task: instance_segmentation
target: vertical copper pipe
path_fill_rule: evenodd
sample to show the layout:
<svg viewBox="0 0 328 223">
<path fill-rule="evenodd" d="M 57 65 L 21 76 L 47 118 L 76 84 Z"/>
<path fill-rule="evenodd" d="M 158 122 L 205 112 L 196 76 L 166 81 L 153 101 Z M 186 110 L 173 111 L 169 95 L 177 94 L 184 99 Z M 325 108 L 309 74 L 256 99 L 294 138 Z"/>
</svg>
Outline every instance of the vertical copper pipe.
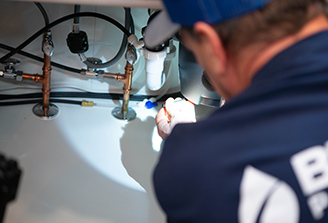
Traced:
<svg viewBox="0 0 328 223">
<path fill-rule="evenodd" d="M 123 90 L 124 94 L 123 95 L 123 102 L 122 109 L 123 119 L 125 119 L 127 118 L 128 110 L 128 106 L 129 102 L 130 94 L 131 89 L 132 81 L 133 65 L 128 62 L 127 61 L 125 68 L 125 74 Z"/>
<path fill-rule="evenodd" d="M 45 54 L 44 55 L 44 64 L 42 70 L 43 68 L 43 78 L 42 85 L 43 101 L 43 105 L 44 115 L 47 116 L 48 116 L 49 105 L 50 95 L 50 90 L 51 92 L 50 85 L 51 66 L 51 57 Z"/>
</svg>

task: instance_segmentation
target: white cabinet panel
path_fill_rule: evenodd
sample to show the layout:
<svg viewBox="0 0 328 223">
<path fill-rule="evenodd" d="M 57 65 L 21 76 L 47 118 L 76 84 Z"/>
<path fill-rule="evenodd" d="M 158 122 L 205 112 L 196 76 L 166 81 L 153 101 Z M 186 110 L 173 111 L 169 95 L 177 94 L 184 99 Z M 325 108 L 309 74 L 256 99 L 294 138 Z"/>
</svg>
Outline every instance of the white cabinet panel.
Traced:
<svg viewBox="0 0 328 223">
<path fill-rule="evenodd" d="M 163 7 L 161 0 L 38 0 L 38 2 L 60 3 L 71 4 L 93 5 L 101 5 L 114 6 L 133 7 L 150 8 L 154 8 L 159 9 Z M 32 2 L 34 0 L 19 0 L 22 1 L 28 1 Z M 16 0 L 7 0 L 10 1 L 18 1 Z"/>
</svg>

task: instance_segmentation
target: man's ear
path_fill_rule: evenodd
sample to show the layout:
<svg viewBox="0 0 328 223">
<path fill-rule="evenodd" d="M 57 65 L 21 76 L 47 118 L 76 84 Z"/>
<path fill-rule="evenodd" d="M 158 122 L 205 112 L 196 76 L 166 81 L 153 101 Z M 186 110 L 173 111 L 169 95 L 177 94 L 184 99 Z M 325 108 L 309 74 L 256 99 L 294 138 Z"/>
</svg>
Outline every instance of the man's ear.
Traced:
<svg viewBox="0 0 328 223">
<path fill-rule="evenodd" d="M 217 61 L 219 61 L 220 65 L 221 71 L 223 71 L 227 69 L 227 62 L 228 56 L 226 50 L 223 46 L 221 39 L 213 27 L 206 23 L 202 22 L 198 22 L 194 24 L 194 31 L 198 38 L 203 44 L 203 47 L 206 47 L 207 52 L 211 52 L 213 58 Z"/>
</svg>

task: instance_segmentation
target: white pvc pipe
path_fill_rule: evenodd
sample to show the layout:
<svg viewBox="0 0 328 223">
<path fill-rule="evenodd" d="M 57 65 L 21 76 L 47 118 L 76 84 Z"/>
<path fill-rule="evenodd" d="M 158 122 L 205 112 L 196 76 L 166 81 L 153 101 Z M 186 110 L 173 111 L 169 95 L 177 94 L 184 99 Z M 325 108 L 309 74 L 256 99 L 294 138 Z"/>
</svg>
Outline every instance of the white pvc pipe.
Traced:
<svg viewBox="0 0 328 223">
<path fill-rule="evenodd" d="M 145 49 L 141 50 L 145 58 L 146 62 L 146 68 L 145 66 L 146 72 L 146 84 L 149 90 L 156 91 L 158 90 L 163 86 L 164 82 L 163 77 L 164 61 L 167 55 L 166 50 L 165 50 L 158 52 L 152 52 Z"/>
</svg>

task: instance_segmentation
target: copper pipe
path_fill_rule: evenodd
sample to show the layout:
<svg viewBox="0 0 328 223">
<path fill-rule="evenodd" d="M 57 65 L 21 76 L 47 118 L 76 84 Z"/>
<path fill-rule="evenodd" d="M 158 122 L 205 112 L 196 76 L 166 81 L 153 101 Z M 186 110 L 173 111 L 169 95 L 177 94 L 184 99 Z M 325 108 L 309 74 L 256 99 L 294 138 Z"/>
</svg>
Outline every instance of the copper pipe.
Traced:
<svg viewBox="0 0 328 223">
<path fill-rule="evenodd" d="M 50 80 L 51 72 L 51 57 L 45 54 L 44 55 L 44 65 L 42 69 L 43 69 L 43 80 L 42 84 L 43 84 L 42 90 L 43 94 L 43 108 L 46 116 L 49 109 L 50 91 L 51 91 L 50 87 L 50 83 L 51 79 Z"/>
<path fill-rule="evenodd" d="M 38 74 L 31 74 L 23 73 L 22 75 L 23 79 L 30 80 L 36 82 L 36 83 L 44 81 L 43 80 L 43 76 Z"/>
<path fill-rule="evenodd" d="M 50 90 L 51 72 L 52 68 L 51 67 L 51 57 L 45 54 L 44 55 L 44 64 L 42 70 L 43 68 L 43 75 L 35 74 L 31 74 L 23 73 L 22 75 L 23 79 L 31 80 L 35 82 L 38 82 L 42 83 L 43 102 L 42 102 L 44 114 L 44 116 L 48 116 L 49 104 L 50 98 L 50 94 L 51 88 Z"/>
<path fill-rule="evenodd" d="M 126 119 L 126 117 L 128 113 L 128 107 L 132 82 L 133 65 L 128 62 L 127 61 L 125 68 L 125 79 L 121 80 L 124 84 L 123 89 L 124 94 L 123 95 L 123 102 L 122 109 L 123 119 Z"/>
<path fill-rule="evenodd" d="M 125 75 L 124 74 L 116 73 L 118 74 L 110 73 L 105 73 L 103 74 L 104 78 L 106 78 L 113 79 L 117 81 L 123 80 L 125 79 Z"/>
<path fill-rule="evenodd" d="M 102 74 L 107 78 L 111 78 L 123 83 L 124 84 L 123 89 L 123 102 L 122 109 L 123 119 L 126 119 L 128 112 L 128 106 L 130 97 L 130 93 L 132 84 L 132 74 L 134 69 L 132 64 L 131 64 L 127 61 L 125 68 L 125 73 L 124 75 L 120 74 L 106 73 Z"/>
</svg>

